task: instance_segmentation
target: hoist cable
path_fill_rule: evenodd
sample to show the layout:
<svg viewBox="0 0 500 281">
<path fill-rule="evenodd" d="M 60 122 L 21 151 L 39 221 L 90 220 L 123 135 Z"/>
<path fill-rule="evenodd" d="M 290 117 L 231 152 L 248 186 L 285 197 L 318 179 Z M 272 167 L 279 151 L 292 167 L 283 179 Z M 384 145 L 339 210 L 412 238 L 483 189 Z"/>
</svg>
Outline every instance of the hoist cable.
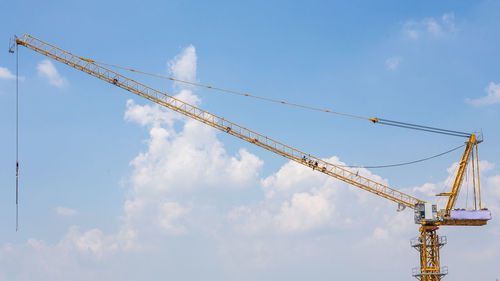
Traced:
<svg viewBox="0 0 500 281">
<path fill-rule="evenodd" d="M 19 205 L 19 160 L 18 156 L 19 136 L 19 98 L 18 85 L 19 77 L 18 72 L 19 66 L 18 59 L 19 55 L 18 50 L 18 46 L 16 43 L 16 51 L 15 49 L 16 55 L 16 233 L 19 229 L 19 223 L 18 225 L 19 217 L 18 207 Z"/>
<path fill-rule="evenodd" d="M 459 146 L 444 152 L 425 158 L 417 160 L 406 162 L 394 164 L 384 165 L 364 166 L 360 166 L 342 165 L 337 165 L 335 166 L 350 168 L 368 168 L 372 169 L 379 168 L 384 168 L 400 166 L 413 164 L 421 162 L 435 158 L 439 157 L 452 152 L 461 148 L 465 146 L 465 144 Z"/>
</svg>

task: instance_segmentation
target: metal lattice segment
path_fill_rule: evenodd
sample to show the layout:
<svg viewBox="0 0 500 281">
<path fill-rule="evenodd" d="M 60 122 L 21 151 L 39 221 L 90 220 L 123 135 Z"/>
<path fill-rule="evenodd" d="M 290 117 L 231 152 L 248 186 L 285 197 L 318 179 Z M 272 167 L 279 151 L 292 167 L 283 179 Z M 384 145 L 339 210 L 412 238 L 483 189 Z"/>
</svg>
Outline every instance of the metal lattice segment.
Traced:
<svg viewBox="0 0 500 281">
<path fill-rule="evenodd" d="M 453 184 L 452 189 L 448 196 L 449 198 L 445 210 L 446 210 L 445 217 L 449 217 L 449 213 L 454 207 L 458 194 L 464 178 L 465 171 L 467 168 L 468 163 L 471 157 L 473 149 L 477 144 L 476 136 L 473 133 L 469 138 L 469 139 L 466 143 L 466 148 L 464 152 L 461 160 L 459 163 L 459 167 Z"/>
<path fill-rule="evenodd" d="M 410 240 L 410 245 L 417 250 L 420 251 L 420 247 L 423 246 L 423 241 L 422 243 L 420 237 L 415 237 Z M 447 244 L 447 237 L 445 236 L 438 236 L 437 244 L 440 248 Z"/>
<path fill-rule="evenodd" d="M 413 209 L 416 203 L 422 203 L 423 201 L 382 184 L 374 181 L 345 169 L 303 152 L 241 126 L 175 98 L 101 66 L 91 60 L 80 57 L 28 35 L 24 35 L 16 39 L 17 43 L 37 52 L 117 86 L 151 101 L 161 105 L 227 133 L 273 152 L 308 167 L 323 173 L 400 204 Z"/>
<path fill-rule="evenodd" d="M 439 281 L 448 273 L 447 267 L 440 267 L 440 248 L 446 244 L 447 240 L 445 236 L 441 237 L 437 235 L 438 226 L 434 224 L 430 224 L 428 225 L 422 225 L 420 229 L 420 236 L 411 240 L 411 246 L 415 248 L 420 254 L 420 268 L 413 268 L 413 276 L 422 281 Z"/>
<path fill-rule="evenodd" d="M 446 266 L 442 266 L 444 267 L 441 267 L 439 272 L 431 272 L 433 273 L 426 272 L 422 272 L 421 268 L 417 267 L 412 268 L 412 276 L 417 278 L 419 280 L 425 280 L 427 277 L 427 280 L 439 280 L 443 278 L 444 276 L 448 274 L 448 267 Z"/>
</svg>

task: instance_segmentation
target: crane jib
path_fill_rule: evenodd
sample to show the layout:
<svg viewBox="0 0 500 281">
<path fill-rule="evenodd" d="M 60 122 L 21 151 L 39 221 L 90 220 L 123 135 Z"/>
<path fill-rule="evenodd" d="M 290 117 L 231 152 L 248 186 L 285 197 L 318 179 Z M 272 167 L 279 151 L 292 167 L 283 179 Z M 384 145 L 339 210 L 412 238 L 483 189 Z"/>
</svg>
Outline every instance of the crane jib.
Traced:
<svg viewBox="0 0 500 281">
<path fill-rule="evenodd" d="M 16 39 L 17 44 L 21 45 L 107 82 L 189 117 L 197 120 L 217 129 L 259 146 L 301 164 L 360 188 L 409 208 L 414 208 L 415 204 L 424 202 L 424 201 L 382 184 L 335 165 L 319 158 L 315 157 L 241 126 L 175 98 L 113 71 L 96 64 L 92 60 L 80 57 L 29 35 L 25 34 Z"/>
</svg>

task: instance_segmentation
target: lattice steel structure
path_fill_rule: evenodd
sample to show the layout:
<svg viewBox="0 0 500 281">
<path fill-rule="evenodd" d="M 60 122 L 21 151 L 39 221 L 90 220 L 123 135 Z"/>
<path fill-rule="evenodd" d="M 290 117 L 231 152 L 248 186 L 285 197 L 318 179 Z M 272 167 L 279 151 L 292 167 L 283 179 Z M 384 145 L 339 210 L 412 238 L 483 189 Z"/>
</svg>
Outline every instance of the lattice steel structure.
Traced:
<svg viewBox="0 0 500 281">
<path fill-rule="evenodd" d="M 422 281 L 440 281 L 448 272 L 447 267 L 441 267 L 440 262 L 440 248 L 444 246 L 447 242 L 446 236 L 438 236 L 437 231 L 438 227 L 434 225 L 424 225 L 420 227 L 420 237 L 411 240 L 411 246 L 419 252 L 420 256 L 420 268 L 413 268 L 413 276 Z"/>
</svg>

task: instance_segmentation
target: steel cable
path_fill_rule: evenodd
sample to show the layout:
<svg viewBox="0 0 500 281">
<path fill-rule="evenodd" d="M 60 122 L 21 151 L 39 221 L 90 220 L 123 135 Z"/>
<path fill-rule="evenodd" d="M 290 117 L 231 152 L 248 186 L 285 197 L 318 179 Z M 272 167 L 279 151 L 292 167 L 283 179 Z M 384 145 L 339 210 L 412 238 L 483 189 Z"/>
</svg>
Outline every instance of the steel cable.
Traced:
<svg viewBox="0 0 500 281">
<path fill-rule="evenodd" d="M 280 100 L 259 96 L 237 91 L 229 90 L 189 81 L 178 79 L 172 77 L 155 74 L 130 68 L 82 58 L 82 59 L 96 64 L 103 65 L 120 69 L 138 73 L 185 84 L 211 89 L 216 91 L 228 93 L 252 98 L 301 108 L 348 117 L 368 120 L 376 124 L 380 124 L 410 129 L 442 134 L 460 137 L 470 137 L 470 133 L 461 132 L 452 130 L 443 129 L 432 127 L 403 122 L 379 118 L 372 118 L 351 114 L 344 113 L 316 107 L 298 104 Z"/>
<path fill-rule="evenodd" d="M 406 162 L 394 164 L 385 165 L 365 166 L 361 166 L 341 165 L 336 165 L 340 167 L 355 168 L 368 168 L 372 169 L 379 168 L 384 168 L 400 166 L 408 165 L 417 163 L 439 157 L 452 152 L 461 148 L 465 146 L 465 144 L 459 146 L 444 152 L 425 158 L 417 160 Z"/>
</svg>

